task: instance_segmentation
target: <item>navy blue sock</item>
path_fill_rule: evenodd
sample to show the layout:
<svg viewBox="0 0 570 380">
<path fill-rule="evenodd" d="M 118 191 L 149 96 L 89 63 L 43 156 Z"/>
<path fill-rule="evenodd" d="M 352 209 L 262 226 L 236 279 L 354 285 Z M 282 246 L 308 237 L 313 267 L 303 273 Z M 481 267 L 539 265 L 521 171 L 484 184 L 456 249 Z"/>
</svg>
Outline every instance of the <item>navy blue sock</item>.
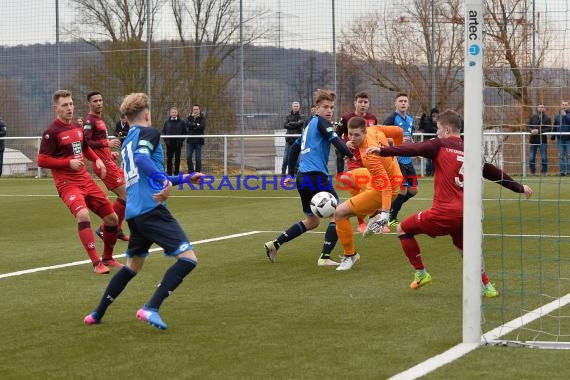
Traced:
<svg viewBox="0 0 570 380">
<path fill-rule="evenodd" d="M 336 222 L 330 222 L 325 233 L 322 251 L 320 259 L 325 259 L 330 258 L 330 254 L 334 248 L 338 240 L 338 236 L 336 230 Z"/>
<path fill-rule="evenodd" d="M 113 277 L 109 283 L 102 297 L 98 306 L 94 311 L 97 312 L 99 318 L 102 318 L 105 313 L 107 309 L 111 304 L 121 293 L 125 288 L 131 279 L 135 277 L 136 273 L 126 266 L 123 266 Z"/>
<path fill-rule="evenodd" d="M 298 222 L 291 226 L 285 231 L 278 236 L 276 240 L 279 245 L 294 239 L 302 234 L 308 230 L 302 222 Z"/>
<path fill-rule="evenodd" d="M 406 200 L 407 193 L 406 195 L 399 194 L 392 204 L 391 210 L 390 213 L 390 220 L 394 220 L 397 219 L 398 214 L 403 204 Z"/>
<path fill-rule="evenodd" d="M 149 308 L 158 310 L 163 301 L 181 284 L 183 280 L 196 266 L 197 262 L 187 258 L 179 258 L 165 273 L 161 282 L 158 286 L 154 294 L 145 306 Z"/>
<path fill-rule="evenodd" d="M 404 198 L 404 203 L 417 194 L 415 193 L 406 193 L 405 200 Z"/>
</svg>

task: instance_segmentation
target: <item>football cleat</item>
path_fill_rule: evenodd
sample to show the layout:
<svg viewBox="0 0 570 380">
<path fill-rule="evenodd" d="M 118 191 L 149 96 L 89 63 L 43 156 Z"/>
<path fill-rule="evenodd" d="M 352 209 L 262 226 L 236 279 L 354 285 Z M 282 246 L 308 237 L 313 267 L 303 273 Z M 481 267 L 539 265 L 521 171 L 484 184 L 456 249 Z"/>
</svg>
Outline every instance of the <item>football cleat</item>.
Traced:
<svg viewBox="0 0 570 380">
<path fill-rule="evenodd" d="M 89 325 L 99 324 L 101 323 L 101 319 L 98 314 L 97 312 L 93 312 L 89 314 L 84 318 L 84 324 Z"/>
<path fill-rule="evenodd" d="M 129 236 L 124 233 L 123 230 L 119 230 L 117 237 L 119 241 L 120 240 L 128 242 L 129 240 Z"/>
<path fill-rule="evenodd" d="M 329 258 L 319 258 L 317 262 L 317 266 L 338 266 L 339 264 L 338 262 L 334 261 Z"/>
<path fill-rule="evenodd" d="M 360 256 L 357 252 L 353 255 L 347 256 L 345 255 L 338 267 L 336 269 L 337 271 L 341 271 L 350 270 L 354 265 L 360 258 Z"/>
<path fill-rule="evenodd" d="M 489 298 L 493 298 L 498 296 L 500 294 L 499 293 L 496 289 L 492 283 L 488 283 L 488 284 L 483 286 L 482 289 L 482 293 L 484 297 Z"/>
<path fill-rule="evenodd" d="M 397 227 L 400 223 L 397 219 L 393 219 L 393 220 L 388 221 L 387 226 L 391 228 L 393 227 Z"/>
<path fill-rule="evenodd" d="M 431 283 L 432 279 L 430 274 L 429 273 L 425 271 L 421 271 L 417 270 L 415 273 L 415 277 L 413 282 L 410 284 L 410 288 L 415 289 L 417 289 L 421 287 L 430 283 Z"/>
<path fill-rule="evenodd" d="M 103 259 L 102 262 L 105 266 L 109 267 L 113 267 L 119 269 L 123 267 L 124 265 L 114 258 L 109 258 L 111 259 Z"/>
<path fill-rule="evenodd" d="M 163 330 L 167 330 L 167 326 L 161 319 L 158 310 L 151 309 L 144 307 L 139 309 L 136 314 L 136 318 L 147 323 L 156 328 Z"/>
<path fill-rule="evenodd" d="M 100 227 L 96 229 L 95 234 L 101 239 L 103 239 L 103 232 L 101 228 L 102 227 Z"/>
<path fill-rule="evenodd" d="M 95 265 L 94 266 L 94 272 L 97 274 L 107 274 L 110 272 L 109 268 L 100 261 Z"/>
<path fill-rule="evenodd" d="M 279 247 L 278 243 L 274 240 L 272 241 L 266 242 L 264 245 L 266 252 L 266 256 L 268 260 L 272 263 L 276 262 L 276 257 Z"/>
</svg>

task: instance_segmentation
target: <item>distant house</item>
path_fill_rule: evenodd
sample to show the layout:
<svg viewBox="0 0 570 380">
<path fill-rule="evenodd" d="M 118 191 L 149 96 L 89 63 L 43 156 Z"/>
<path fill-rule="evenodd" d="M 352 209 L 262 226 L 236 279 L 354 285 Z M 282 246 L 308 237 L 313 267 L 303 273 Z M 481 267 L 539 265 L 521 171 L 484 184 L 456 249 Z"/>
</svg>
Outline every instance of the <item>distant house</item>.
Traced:
<svg viewBox="0 0 570 380">
<path fill-rule="evenodd" d="M 4 176 L 8 176 L 18 174 L 27 174 L 28 168 L 34 162 L 19 150 L 8 148 L 6 148 L 4 152 L 4 157 L 3 161 L 2 174 Z"/>
</svg>

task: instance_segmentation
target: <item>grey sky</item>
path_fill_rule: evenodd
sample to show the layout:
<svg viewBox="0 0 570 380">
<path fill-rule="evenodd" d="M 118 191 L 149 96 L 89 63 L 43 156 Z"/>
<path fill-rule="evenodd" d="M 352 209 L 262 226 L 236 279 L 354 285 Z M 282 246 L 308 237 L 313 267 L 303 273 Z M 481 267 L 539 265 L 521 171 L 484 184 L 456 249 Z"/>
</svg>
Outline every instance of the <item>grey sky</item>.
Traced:
<svg viewBox="0 0 570 380">
<path fill-rule="evenodd" d="M 268 21 L 275 26 L 274 33 L 265 40 L 256 42 L 276 46 L 280 40 L 282 47 L 332 51 L 331 36 L 332 32 L 331 9 L 332 0 L 243 0 L 245 10 L 261 7 L 271 10 L 264 21 Z M 13 45 L 55 42 L 55 0 L 0 0 L 0 9 L 2 16 L 0 27 L 0 45 Z M 337 37 L 352 22 L 367 13 L 375 11 L 383 13 L 385 7 L 391 8 L 398 14 L 397 8 L 401 6 L 402 1 L 366 0 L 335 0 Z M 536 0 L 535 6 L 540 17 L 547 15 L 550 20 L 556 20 L 555 28 L 557 36 L 567 43 L 570 32 L 570 0 Z M 173 19 L 168 9 L 168 1 L 158 21 L 158 27 L 155 31 L 154 39 L 169 38 L 176 38 Z M 69 6 L 68 0 L 59 0 L 60 14 L 60 24 L 63 29 L 75 19 L 75 10 Z M 278 32 L 277 14 L 281 14 L 281 33 Z M 61 36 L 62 42 L 66 37 Z"/>
<path fill-rule="evenodd" d="M 276 45 L 280 35 L 282 46 L 289 47 L 314 48 L 318 50 L 332 50 L 332 47 L 327 47 L 325 41 L 330 38 L 332 32 L 331 9 L 332 0 L 243 0 L 244 8 L 249 9 L 260 6 L 271 10 L 267 17 L 275 26 L 275 33 L 266 43 L 273 39 Z M 3 21 L 0 25 L 0 45 L 13 45 L 55 42 L 55 0 L 2 0 L 0 7 Z M 380 11 L 385 3 L 381 0 L 335 0 L 337 34 L 348 23 L 372 9 Z M 173 21 L 169 12 L 163 11 L 159 21 L 159 28 L 155 30 L 155 38 L 168 37 L 172 38 L 176 37 Z M 70 7 L 68 0 L 59 0 L 61 28 L 71 23 L 75 17 L 75 10 Z M 277 14 L 281 14 L 281 33 L 278 33 Z M 322 44 L 317 41 L 325 39 Z M 64 36 L 60 36 L 61 40 L 65 40 Z M 279 13 L 279 4 L 281 9 Z"/>
</svg>

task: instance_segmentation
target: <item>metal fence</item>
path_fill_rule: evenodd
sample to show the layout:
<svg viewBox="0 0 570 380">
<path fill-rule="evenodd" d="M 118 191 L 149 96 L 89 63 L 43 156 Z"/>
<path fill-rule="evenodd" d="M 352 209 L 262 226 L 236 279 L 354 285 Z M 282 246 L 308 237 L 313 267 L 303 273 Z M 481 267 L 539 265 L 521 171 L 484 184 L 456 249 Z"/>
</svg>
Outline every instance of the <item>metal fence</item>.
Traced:
<svg viewBox="0 0 570 380">
<path fill-rule="evenodd" d="M 280 175 L 285 143 L 284 135 L 280 130 L 272 134 L 240 135 L 205 135 L 205 143 L 202 153 L 202 163 L 204 172 L 211 175 L 237 175 L 241 174 L 256 175 Z M 525 176 L 529 174 L 528 162 L 529 154 L 529 133 L 513 132 L 506 133 L 487 130 L 484 134 L 484 159 L 488 162 L 492 162 L 512 174 Z M 12 147 L 7 149 L 4 153 L 3 168 L 3 176 L 27 176 L 44 177 L 50 175 L 50 171 L 37 166 L 37 155 L 41 137 L 5 137 L 5 142 Z M 552 141 L 548 145 L 548 175 L 557 175 L 559 171 L 556 143 Z M 427 161 L 423 158 L 416 158 L 414 163 L 420 176 L 426 176 L 426 165 Z M 182 149 L 180 170 L 185 173 L 189 172 L 186 161 L 186 143 Z M 330 174 L 337 174 L 334 150 L 330 152 L 329 162 Z M 418 132 L 413 136 L 416 142 L 435 137 L 434 135 Z M 166 138 L 181 138 L 186 136 L 162 136 L 163 143 Z M 245 155 L 242 161 L 241 146 L 243 142 Z M 540 154 L 537 158 L 537 166 L 540 173 Z M 242 162 L 245 167 L 242 171 Z"/>
</svg>

